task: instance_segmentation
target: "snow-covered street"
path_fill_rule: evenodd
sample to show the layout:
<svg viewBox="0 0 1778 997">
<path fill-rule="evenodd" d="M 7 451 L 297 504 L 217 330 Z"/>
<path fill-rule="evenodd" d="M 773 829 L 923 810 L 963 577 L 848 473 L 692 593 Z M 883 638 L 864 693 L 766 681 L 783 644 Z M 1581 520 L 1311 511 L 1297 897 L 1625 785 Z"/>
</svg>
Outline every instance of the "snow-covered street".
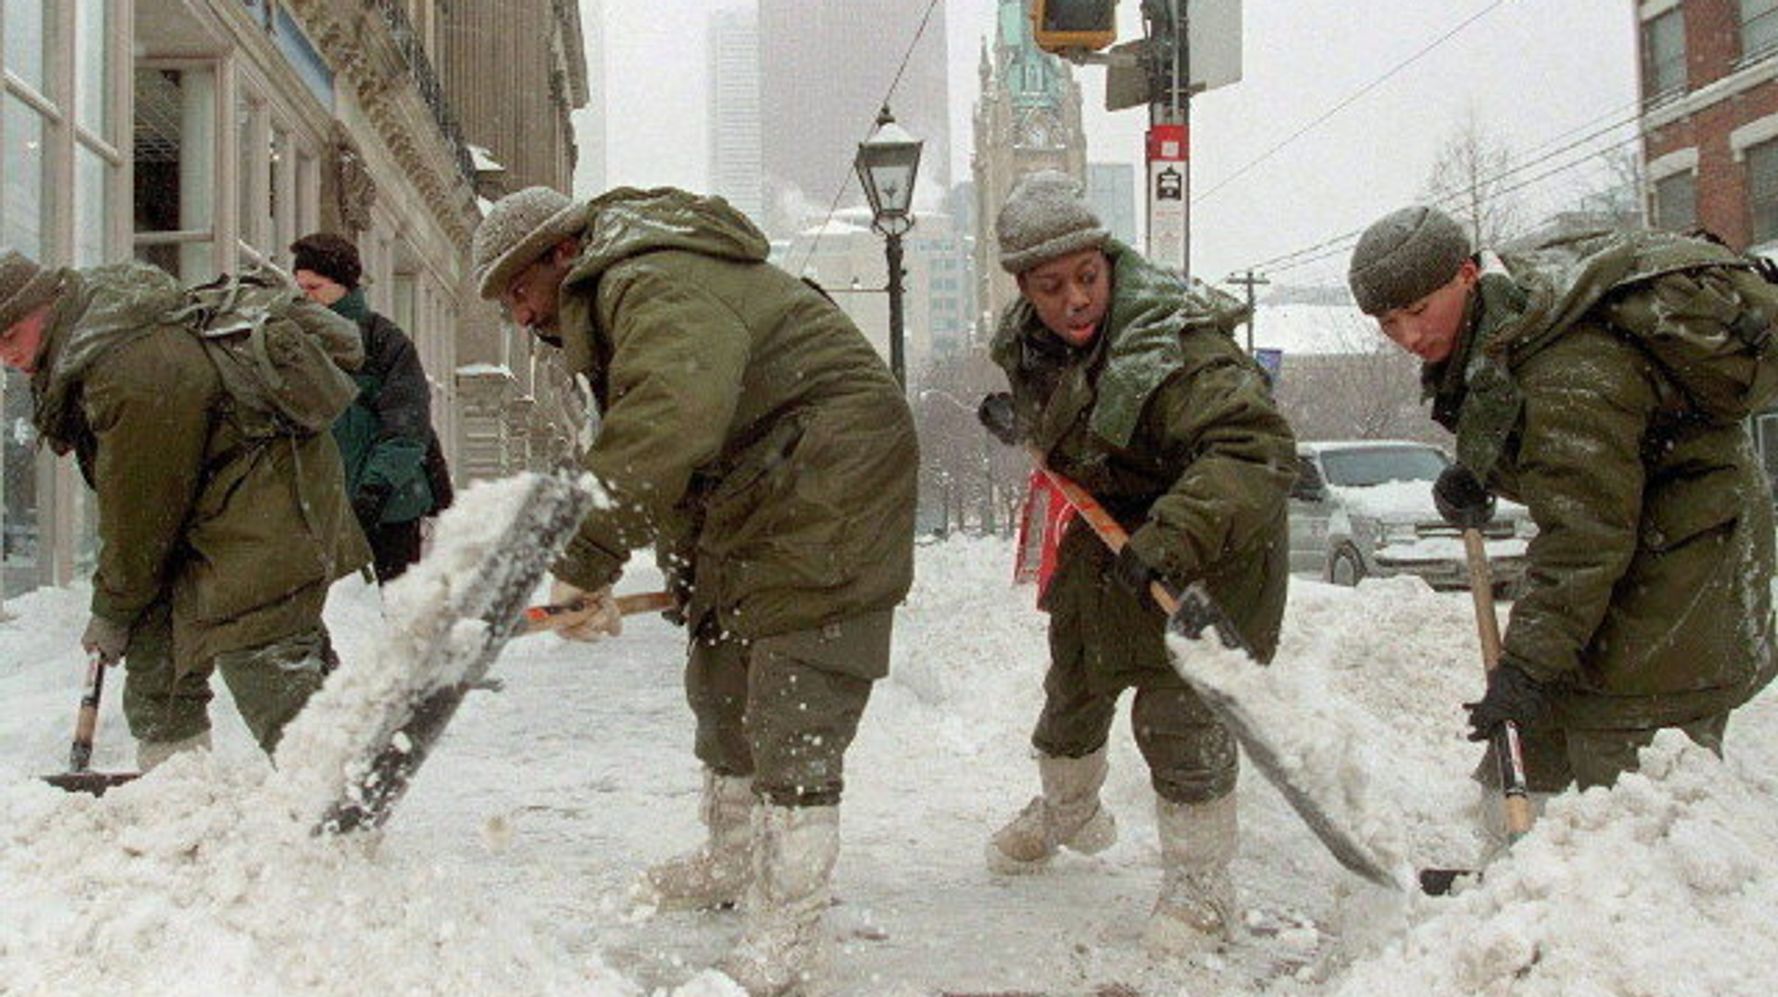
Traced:
<svg viewBox="0 0 1778 997">
<path fill-rule="evenodd" d="M 981 861 L 986 837 L 1037 790 L 1026 736 L 1038 709 L 1046 643 L 1031 588 L 1010 586 L 1011 544 L 962 538 L 919 548 L 916 585 L 899 621 L 892 677 L 879 685 L 851 754 L 832 927 L 841 941 L 835 990 L 851 996 L 1035 991 L 1048 994 L 1311 993 L 1768 994 L 1778 983 L 1778 834 L 1778 698 L 1771 693 L 1735 714 L 1726 766 L 1678 738 L 1658 741 L 1649 770 L 1611 791 L 1559 798 L 1533 834 L 1478 887 L 1445 899 L 1385 895 L 1340 868 L 1250 766 L 1239 788 L 1243 834 L 1236 874 L 1245 910 L 1246 936 L 1220 955 L 1193 964 L 1152 964 L 1137 941 L 1160 874 L 1149 785 L 1123 718 L 1114 734 L 1107 800 L 1121 824 L 1118 844 L 1092 859 L 1065 852 L 1043 876 L 993 878 Z M 698 774 L 680 682 L 681 633 L 653 616 L 629 619 L 622 637 L 589 647 L 537 636 L 514 641 L 494 669 L 505 689 L 471 696 L 379 840 L 311 838 L 304 827 L 246 804 L 268 771 L 217 683 L 215 756 L 182 759 L 98 801 L 62 794 L 34 778 L 62 768 L 79 687 L 85 590 L 41 590 L 7 603 L 19 617 L 0 632 L 0 993 L 667 993 L 703 997 L 739 992 L 704 969 L 741 927 L 736 913 L 648 915 L 630 909 L 625 888 L 643 865 L 696 843 Z M 1479 847 L 1458 703 L 1481 688 L 1469 595 L 1433 593 L 1413 579 L 1377 580 L 1350 591 L 1295 578 L 1277 669 L 1366 736 L 1343 761 L 1371 824 L 1386 824 L 1416 866 L 1470 865 Z M 380 596 L 354 578 L 337 586 L 327 616 L 348 667 L 379 639 Z M 100 728 L 94 769 L 130 769 L 134 754 L 112 691 Z M 660 581 L 641 556 L 619 589 L 644 591 Z"/>
</svg>

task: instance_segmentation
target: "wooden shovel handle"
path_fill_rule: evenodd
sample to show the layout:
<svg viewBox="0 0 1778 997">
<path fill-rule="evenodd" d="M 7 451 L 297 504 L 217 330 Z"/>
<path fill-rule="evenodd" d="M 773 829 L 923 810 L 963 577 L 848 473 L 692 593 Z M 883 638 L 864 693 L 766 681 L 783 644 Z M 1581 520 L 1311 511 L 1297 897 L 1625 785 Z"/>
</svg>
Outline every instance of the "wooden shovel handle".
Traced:
<svg viewBox="0 0 1778 997">
<path fill-rule="evenodd" d="M 106 667 L 106 662 L 102 654 L 94 650 L 89 656 L 88 669 L 77 714 L 76 727 L 70 751 L 70 773 L 81 773 L 87 770 L 92 754 Z"/>
<path fill-rule="evenodd" d="M 1089 493 L 1067 477 L 1051 470 L 1042 462 L 1041 455 L 1034 454 L 1039 469 L 1050 483 L 1057 489 L 1113 554 L 1117 556 L 1128 542 L 1128 533 Z M 1180 601 L 1160 581 L 1151 581 L 1149 589 L 1151 596 L 1169 617 L 1180 609 Z"/>
<path fill-rule="evenodd" d="M 527 607 L 515 634 L 522 635 L 554 629 L 562 616 L 575 612 L 583 608 L 580 603 L 566 604 L 544 604 Z M 671 592 L 657 591 L 616 596 L 615 602 L 619 613 L 624 616 L 653 611 L 665 611 L 673 608 L 677 602 Z"/>
<path fill-rule="evenodd" d="M 1493 593 L 1492 578 L 1484 542 L 1478 529 L 1471 527 L 1463 530 L 1463 539 L 1485 672 L 1491 672 L 1498 667 L 1502 645 Z M 1528 795 L 1520 736 L 1516 724 L 1508 721 L 1502 724 L 1492 739 L 1501 773 L 1505 822 L 1510 840 L 1515 841 L 1529 831 L 1535 817 Z"/>
</svg>

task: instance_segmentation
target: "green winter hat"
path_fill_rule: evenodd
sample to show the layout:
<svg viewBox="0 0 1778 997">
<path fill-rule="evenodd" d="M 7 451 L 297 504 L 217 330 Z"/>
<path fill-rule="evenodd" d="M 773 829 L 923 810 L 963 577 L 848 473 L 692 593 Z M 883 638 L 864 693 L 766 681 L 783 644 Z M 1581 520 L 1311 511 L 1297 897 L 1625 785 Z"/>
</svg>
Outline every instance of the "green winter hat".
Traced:
<svg viewBox="0 0 1778 997">
<path fill-rule="evenodd" d="M 39 308 L 53 299 L 60 285 L 60 272 L 54 269 L 45 269 L 29 257 L 9 247 L 0 247 L 0 332 L 4 332 Z"/>
<path fill-rule="evenodd" d="M 996 224 L 1001 266 L 1006 272 L 1017 275 L 1042 264 L 1080 250 L 1103 246 L 1110 234 L 1094 212 L 1081 198 L 1079 184 L 1067 175 L 1053 169 L 1028 174 L 1015 185 L 1001 209 Z"/>
<path fill-rule="evenodd" d="M 1413 205 L 1396 211 L 1374 222 L 1361 236 L 1351 256 L 1348 279 L 1355 301 L 1364 313 L 1375 316 L 1415 302 L 1448 283 L 1472 252 L 1467 234 L 1455 220 L 1438 208 Z"/>
</svg>

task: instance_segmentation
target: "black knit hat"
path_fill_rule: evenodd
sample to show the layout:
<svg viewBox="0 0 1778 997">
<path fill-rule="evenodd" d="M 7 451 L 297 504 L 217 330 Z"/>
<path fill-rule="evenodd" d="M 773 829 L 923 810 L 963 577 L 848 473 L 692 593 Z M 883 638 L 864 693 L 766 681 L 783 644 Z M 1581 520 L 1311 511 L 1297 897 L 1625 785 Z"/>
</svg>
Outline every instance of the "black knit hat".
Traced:
<svg viewBox="0 0 1778 997">
<path fill-rule="evenodd" d="M 362 265 L 356 246 L 350 240 L 331 232 L 317 232 L 304 236 L 290 245 L 293 255 L 292 270 L 307 270 L 329 279 L 349 290 L 356 289 L 362 274 Z"/>
<path fill-rule="evenodd" d="M 1360 238 L 1351 257 L 1348 278 L 1353 297 L 1363 313 L 1374 316 L 1411 304 L 1438 289 L 1451 280 L 1472 251 L 1467 234 L 1457 222 L 1440 209 L 1424 206 L 1414 206 L 1398 210 L 1373 223 Z"/>
</svg>

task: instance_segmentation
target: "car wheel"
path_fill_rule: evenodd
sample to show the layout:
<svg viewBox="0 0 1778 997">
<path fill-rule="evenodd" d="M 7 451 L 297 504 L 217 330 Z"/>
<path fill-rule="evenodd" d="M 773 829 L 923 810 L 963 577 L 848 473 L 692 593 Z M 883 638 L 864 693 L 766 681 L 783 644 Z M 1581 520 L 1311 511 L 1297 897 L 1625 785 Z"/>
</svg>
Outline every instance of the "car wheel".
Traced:
<svg viewBox="0 0 1778 997">
<path fill-rule="evenodd" d="M 1333 584 L 1350 587 L 1355 586 L 1364 578 L 1366 573 L 1362 562 L 1357 553 L 1347 545 L 1335 551 L 1329 564 L 1328 577 Z"/>
</svg>

